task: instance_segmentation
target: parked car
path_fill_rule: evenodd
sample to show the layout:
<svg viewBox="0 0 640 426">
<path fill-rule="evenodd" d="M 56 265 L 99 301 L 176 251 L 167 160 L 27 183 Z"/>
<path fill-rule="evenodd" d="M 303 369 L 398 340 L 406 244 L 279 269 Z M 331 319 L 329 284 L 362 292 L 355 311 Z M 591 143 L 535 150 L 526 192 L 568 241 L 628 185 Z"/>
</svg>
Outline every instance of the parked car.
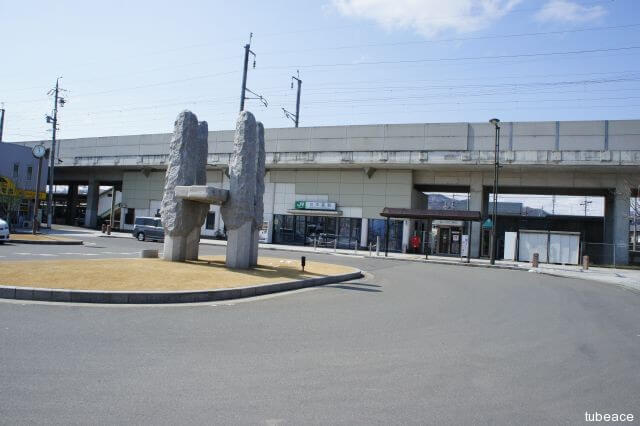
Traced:
<svg viewBox="0 0 640 426">
<path fill-rule="evenodd" d="M 10 237 L 10 235 L 9 224 L 5 221 L 1 219 L 0 220 L 0 244 L 2 244 L 6 241 L 9 241 Z"/>
<path fill-rule="evenodd" d="M 132 234 L 138 241 L 153 240 L 161 241 L 164 240 L 164 230 L 160 218 L 152 217 L 136 217 Z"/>
</svg>

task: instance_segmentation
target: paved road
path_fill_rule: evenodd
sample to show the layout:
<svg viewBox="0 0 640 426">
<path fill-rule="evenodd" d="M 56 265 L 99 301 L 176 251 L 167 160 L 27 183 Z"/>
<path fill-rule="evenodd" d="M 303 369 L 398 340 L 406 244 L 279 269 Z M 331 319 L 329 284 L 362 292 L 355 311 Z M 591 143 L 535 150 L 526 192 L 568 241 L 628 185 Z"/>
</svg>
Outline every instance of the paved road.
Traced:
<svg viewBox="0 0 640 426">
<path fill-rule="evenodd" d="M 243 301 L 197 305 L 152 307 L 87 306 L 0 301 L 0 423 L 183 424 L 310 424 L 560 424 L 584 422 L 584 411 L 640 413 L 640 294 L 608 285 L 520 272 L 311 254 L 309 258 L 358 266 L 372 273 L 368 279 Z M 130 253 L 153 244 L 121 239 L 94 238 L 95 248 L 20 246 L 20 250 L 74 257 L 62 253 Z M 202 247 L 205 254 L 222 253 L 221 247 Z M 5 247 L 0 247 L 0 255 L 20 258 Z M 299 256 L 293 253 L 269 251 L 268 256 Z"/>
</svg>

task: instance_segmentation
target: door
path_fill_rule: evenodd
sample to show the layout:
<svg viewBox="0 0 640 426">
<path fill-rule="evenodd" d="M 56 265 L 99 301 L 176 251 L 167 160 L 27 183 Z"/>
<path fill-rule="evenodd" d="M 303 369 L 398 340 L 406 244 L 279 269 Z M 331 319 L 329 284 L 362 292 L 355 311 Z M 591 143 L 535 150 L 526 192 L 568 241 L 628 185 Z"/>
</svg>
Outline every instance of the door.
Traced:
<svg viewBox="0 0 640 426">
<path fill-rule="evenodd" d="M 439 239 L 439 250 L 438 250 L 440 254 L 449 254 L 450 252 L 450 238 L 451 234 L 449 228 L 440 228 Z"/>
</svg>

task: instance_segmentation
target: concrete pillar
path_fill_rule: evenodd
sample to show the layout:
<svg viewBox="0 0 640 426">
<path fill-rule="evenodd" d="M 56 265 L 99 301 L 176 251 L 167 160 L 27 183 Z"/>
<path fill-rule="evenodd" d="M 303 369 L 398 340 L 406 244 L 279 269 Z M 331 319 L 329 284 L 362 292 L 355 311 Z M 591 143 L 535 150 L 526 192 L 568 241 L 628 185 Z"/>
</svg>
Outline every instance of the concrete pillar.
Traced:
<svg viewBox="0 0 640 426">
<path fill-rule="evenodd" d="M 362 247 L 368 247 L 368 219 L 366 218 L 362 218 L 361 226 L 360 245 Z"/>
<path fill-rule="evenodd" d="M 86 207 L 85 216 L 84 226 L 91 228 L 96 228 L 97 224 L 98 211 L 99 193 L 99 182 L 92 180 L 88 183 L 87 199 L 87 203 Z"/>
<path fill-rule="evenodd" d="M 487 216 L 489 196 L 489 191 L 484 188 L 482 184 L 482 175 L 478 173 L 479 174 L 472 174 L 469 197 L 469 210 L 474 211 L 480 211 L 483 218 Z M 481 222 L 472 222 L 471 229 L 471 256 L 476 258 L 480 256 L 481 236 Z"/>
<path fill-rule="evenodd" d="M 411 221 L 407 219 L 403 219 L 403 226 L 402 247 L 402 253 L 406 253 L 408 249 L 409 240 L 411 232 Z"/>
<path fill-rule="evenodd" d="M 65 221 L 67 225 L 74 225 L 74 220 L 77 215 L 77 204 L 78 184 L 69 184 L 68 187 L 67 197 L 66 212 L 66 216 Z"/>
<path fill-rule="evenodd" d="M 613 222 L 612 226 L 613 242 L 615 246 L 615 256 L 614 260 L 616 265 L 627 265 L 629 262 L 629 233 L 630 199 L 631 193 L 629 185 L 623 177 L 618 177 L 615 193 L 613 200 Z"/>
</svg>

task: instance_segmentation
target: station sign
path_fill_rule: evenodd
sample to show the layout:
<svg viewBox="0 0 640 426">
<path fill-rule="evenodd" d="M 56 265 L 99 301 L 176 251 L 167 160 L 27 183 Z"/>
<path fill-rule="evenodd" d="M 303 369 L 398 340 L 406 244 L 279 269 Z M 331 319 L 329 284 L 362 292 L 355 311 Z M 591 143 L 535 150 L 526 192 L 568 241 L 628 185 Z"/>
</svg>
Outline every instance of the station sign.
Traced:
<svg viewBox="0 0 640 426">
<path fill-rule="evenodd" d="M 315 210 L 336 211 L 336 202 L 305 201 L 301 200 L 295 202 L 295 208 L 299 210 Z"/>
</svg>

